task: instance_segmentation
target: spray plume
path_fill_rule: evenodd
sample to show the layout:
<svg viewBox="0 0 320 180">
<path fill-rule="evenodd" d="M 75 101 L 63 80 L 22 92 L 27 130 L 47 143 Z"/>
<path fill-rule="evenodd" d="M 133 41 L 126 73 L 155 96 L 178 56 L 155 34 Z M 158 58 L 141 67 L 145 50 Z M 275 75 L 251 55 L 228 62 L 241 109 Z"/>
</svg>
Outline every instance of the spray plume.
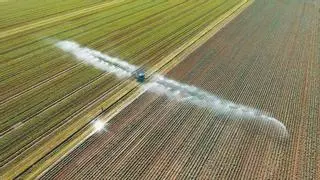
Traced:
<svg viewBox="0 0 320 180">
<path fill-rule="evenodd" d="M 130 77 L 133 71 L 134 72 L 137 68 L 137 67 L 130 64 L 117 58 L 108 56 L 109 55 L 102 54 L 101 52 L 84 47 L 82 47 L 78 44 L 74 42 L 68 41 L 60 41 L 56 43 L 56 46 L 66 52 L 70 53 L 74 56 L 79 60 L 85 63 L 93 66 L 104 71 L 111 73 L 115 75 L 120 78 Z"/>
<path fill-rule="evenodd" d="M 164 95 L 171 99 L 181 102 L 189 102 L 197 106 L 214 110 L 218 115 L 227 115 L 234 118 L 259 120 L 266 124 L 268 124 L 275 128 L 279 132 L 282 137 L 287 137 L 288 135 L 286 128 L 280 121 L 272 117 L 266 113 L 256 109 L 229 101 L 221 98 L 213 94 L 200 89 L 196 87 L 185 84 L 166 78 L 161 75 L 154 75 L 149 81 L 141 86 L 144 91 L 148 91 L 162 95 Z M 113 74 L 120 78 L 129 77 L 138 69 L 137 67 L 117 58 L 111 57 L 98 51 L 83 47 L 74 42 L 68 41 L 61 41 L 56 44 L 56 46 L 66 52 L 70 53 L 79 60 L 84 62 L 97 68 Z"/>
<path fill-rule="evenodd" d="M 237 104 L 219 97 L 213 94 L 200 89 L 194 86 L 192 86 L 169 79 L 161 75 L 155 75 L 152 80 L 148 83 L 143 85 L 143 88 L 148 91 L 162 95 L 164 95 L 169 98 L 181 102 L 189 102 L 197 106 L 205 108 L 209 108 L 219 115 L 227 115 L 233 118 L 250 120 L 263 120 L 261 121 L 266 124 L 263 125 L 270 125 L 277 129 L 278 135 L 286 137 L 288 135 L 286 128 L 283 123 L 264 112 L 257 109 L 239 104 Z"/>
</svg>

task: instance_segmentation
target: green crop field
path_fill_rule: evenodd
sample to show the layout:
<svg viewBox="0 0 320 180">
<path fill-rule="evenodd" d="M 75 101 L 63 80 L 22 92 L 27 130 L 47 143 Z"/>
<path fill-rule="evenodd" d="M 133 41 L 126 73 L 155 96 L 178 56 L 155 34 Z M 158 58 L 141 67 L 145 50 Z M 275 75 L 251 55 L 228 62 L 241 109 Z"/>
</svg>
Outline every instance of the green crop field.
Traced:
<svg viewBox="0 0 320 180">
<path fill-rule="evenodd" d="M 47 1 L 30 0 L 24 1 L 16 1 L 0 2 L 0 55 L 0 175 L 11 178 L 17 176 L 60 145 L 66 142 L 67 138 L 89 122 L 102 111 L 112 105 L 110 98 L 131 81 L 130 79 L 117 79 L 115 76 L 79 62 L 73 56 L 58 49 L 54 44 L 62 40 L 69 40 L 100 51 L 109 55 L 123 59 L 134 65 L 151 68 L 206 28 L 214 21 L 245 0 L 203 0 L 197 1 L 175 0 L 137 0 L 108 1 L 93 0 L 79 1 L 75 0 L 63 1 L 59 0 Z"/>
</svg>

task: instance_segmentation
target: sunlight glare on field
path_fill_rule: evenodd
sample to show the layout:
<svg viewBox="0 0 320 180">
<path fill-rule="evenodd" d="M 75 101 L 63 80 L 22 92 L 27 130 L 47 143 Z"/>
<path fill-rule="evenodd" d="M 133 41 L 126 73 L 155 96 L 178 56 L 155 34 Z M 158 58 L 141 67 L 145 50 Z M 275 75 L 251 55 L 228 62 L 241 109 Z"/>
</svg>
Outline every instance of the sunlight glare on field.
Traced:
<svg viewBox="0 0 320 180">
<path fill-rule="evenodd" d="M 96 132 L 100 132 L 104 130 L 105 130 L 105 123 L 98 119 L 96 120 L 95 120 L 93 124 L 94 130 Z"/>
</svg>

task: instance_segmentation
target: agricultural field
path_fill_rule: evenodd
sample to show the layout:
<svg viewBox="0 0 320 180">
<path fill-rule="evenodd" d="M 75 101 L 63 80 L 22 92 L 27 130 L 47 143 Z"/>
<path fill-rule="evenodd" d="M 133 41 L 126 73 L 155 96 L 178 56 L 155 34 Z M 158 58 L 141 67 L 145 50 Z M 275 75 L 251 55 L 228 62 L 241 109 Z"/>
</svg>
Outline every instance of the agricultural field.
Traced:
<svg viewBox="0 0 320 180">
<path fill-rule="evenodd" d="M 0 105 L 0 178 L 9 179 L 16 177 L 23 177 L 38 166 L 37 163 L 50 159 L 46 166 L 56 159 L 52 157 L 59 153 L 62 147 L 72 145 L 70 138 L 79 132 L 81 128 L 88 126 L 93 119 L 115 107 L 115 102 L 122 102 L 122 97 L 132 92 L 127 88 L 133 84 L 137 85 L 133 77 L 119 79 L 114 74 L 97 69 L 80 62 L 73 55 L 58 48 L 57 44 L 63 40 L 72 41 L 106 54 L 123 59 L 133 65 L 155 71 L 171 59 L 172 53 L 183 46 L 187 42 L 191 42 L 209 27 L 217 20 L 221 21 L 248 1 L 244 0 L 203 0 L 197 1 L 175 0 L 124 0 L 62 1 L 58 0 L 48 1 L 27 0 L 1 2 L 0 13 Z"/>
<path fill-rule="evenodd" d="M 97 5 L 101 5 L 101 0 L 82 1 L 72 0 L 66 1 L 56 0 L 52 0 L 49 2 L 45 1 L 29 0 L 19 0 L 15 1 L 6 3 L 2 3 L 0 7 L 1 13 L 1 23 L 0 27 L 1 31 L 13 29 L 11 28 L 16 27 L 21 27 L 21 25 L 29 24 L 31 22 L 36 22 L 40 20 L 45 20 L 49 18 L 54 17 L 57 15 L 62 15 L 73 12 L 77 11 L 82 8 L 91 7 Z M 103 2 L 108 2 L 107 0 Z"/>
<path fill-rule="evenodd" d="M 219 114 L 211 109 L 188 102 L 174 101 L 167 96 L 150 92 L 145 92 L 107 123 L 106 130 L 95 134 L 90 137 L 57 163 L 41 175 L 41 179 L 87 179 L 107 177 L 134 179 L 279 179 L 320 179 L 320 104 L 319 100 L 320 78 L 320 1 L 313 0 L 255 0 L 253 4 L 204 44 L 192 53 L 168 73 L 167 77 L 199 87 L 211 93 L 237 103 L 257 108 L 270 113 L 286 126 L 287 135 L 279 134 L 270 123 L 257 119 L 236 118 L 228 114 Z"/>
</svg>

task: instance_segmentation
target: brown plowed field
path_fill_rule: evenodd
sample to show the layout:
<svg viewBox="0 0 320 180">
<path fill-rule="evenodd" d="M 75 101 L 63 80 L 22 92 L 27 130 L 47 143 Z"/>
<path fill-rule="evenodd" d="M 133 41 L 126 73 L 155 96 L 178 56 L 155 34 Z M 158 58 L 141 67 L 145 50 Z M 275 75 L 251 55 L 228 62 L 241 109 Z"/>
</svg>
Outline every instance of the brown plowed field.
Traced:
<svg viewBox="0 0 320 180">
<path fill-rule="evenodd" d="M 97 133 L 88 139 L 43 175 L 41 179 L 90 179 L 94 178 L 133 179 L 191 179 L 195 178 L 204 179 L 320 179 L 320 114 L 319 110 L 320 68 L 319 64 L 320 54 L 320 0 L 256 0 L 252 5 L 206 43 L 190 55 L 180 64 L 168 73 L 168 77 L 200 87 L 228 100 L 260 109 L 269 112 L 286 126 L 289 134 L 288 138 L 278 137 L 271 128 L 265 128 L 257 121 L 245 121 L 215 114 L 215 112 L 186 103 L 178 103 L 151 93 L 146 93 L 141 96 L 109 122 L 106 132 Z"/>
</svg>

